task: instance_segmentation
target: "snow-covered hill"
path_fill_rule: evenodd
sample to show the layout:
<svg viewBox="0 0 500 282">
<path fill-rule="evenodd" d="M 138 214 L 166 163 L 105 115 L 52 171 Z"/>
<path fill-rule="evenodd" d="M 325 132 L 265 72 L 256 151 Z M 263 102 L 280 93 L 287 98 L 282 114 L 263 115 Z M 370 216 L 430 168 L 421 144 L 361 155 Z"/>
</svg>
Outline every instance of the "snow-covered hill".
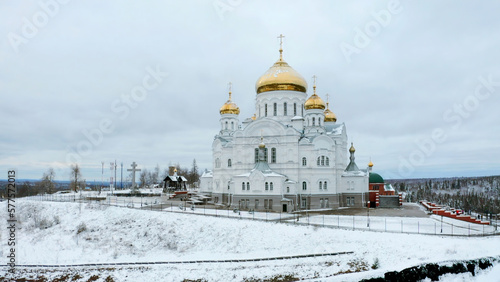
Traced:
<svg viewBox="0 0 500 282">
<path fill-rule="evenodd" d="M 181 281 L 185 279 L 205 279 L 209 281 L 240 281 L 251 278 L 260 279 L 281 275 L 300 278 L 328 278 L 334 281 L 356 281 L 363 278 L 383 275 L 383 273 L 429 262 L 437 262 L 460 259 L 470 259 L 500 255 L 500 237 L 447 237 L 340 230 L 334 229 L 291 225 L 276 223 L 211 217 L 101 206 L 93 204 L 39 202 L 21 200 L 17 205 L 18 226 L 17 235 L 18 247 L 16 251 L 19 264 L 68 264 L 114 262 L 137 262 L 244 259 L 322 253 L 345 252 L 351 251 L 355 253 L 345 255 L 260 262 L 224 263 L 208 263 L 184 265 L 161 265 L 157 266 L 109 268 L 104 274 L 102 270 L 65 269 L 47 273 L 43 275 L 59 275 L 63 273 L 81 273 L 87 275 L 100 272 L 101 277 L 109 276 L 118 281 L 142 281 L 155 279 L 161 281 Z M 2 228 L 1 239 L 1 256 L 5 257 L 7 246 L 7 228 Z M 375 270 L 370 268 L 378 259 L 379 268 Z M 2 212 L 1 221 L 6 223 L 6 212 Z M 6 202 L 0 204 L 0 210 L 6 211 Z M 367 268 L 365 272 L 341 275 Z"/>
</svg>

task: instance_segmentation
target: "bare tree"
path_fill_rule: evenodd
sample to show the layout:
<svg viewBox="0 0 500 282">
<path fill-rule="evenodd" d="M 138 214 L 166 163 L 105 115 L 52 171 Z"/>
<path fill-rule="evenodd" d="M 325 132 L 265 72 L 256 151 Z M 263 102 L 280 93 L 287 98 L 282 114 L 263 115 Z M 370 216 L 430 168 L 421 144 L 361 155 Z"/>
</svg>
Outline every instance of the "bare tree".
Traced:
<svg viewBox="0 0 500 282">
<path fill-rule="evenodd" d="M 160 173 L 160 167 L 158 163 L 155 168 L 154 169 L 154 170 L 151 175 L 151 181 L 153 184 L 157 184 L 161 181 L 159 179 Z"/>
<path fill-rule="evenodd" d="M 148 185 L 149 179 L 148 174 L 151 175 L 145 167 L 144 169 L 142 169 L 139 177 L 140 187 L 146 187 Z"/>
<path fill-rule="evenodd" d="M 50 194 L 55 192 L 54 177 L 55 179 L 55 172 L 53 168 L 49 168 L 43 175 L 40 185 L 42 189 L 43 192 Z"/>
<path fill-rule="evenodd" d="M 82 178 L 81 173 L 81 171 L 78 165 L 79 164 L 75 164 L 70 166 L 71 171 L 70 174 L 70 178 L 71 182 L 70 184 L 70 188 L 76 192 L 78 192 L 80 182 L 78 180 Z"/>
</svg>

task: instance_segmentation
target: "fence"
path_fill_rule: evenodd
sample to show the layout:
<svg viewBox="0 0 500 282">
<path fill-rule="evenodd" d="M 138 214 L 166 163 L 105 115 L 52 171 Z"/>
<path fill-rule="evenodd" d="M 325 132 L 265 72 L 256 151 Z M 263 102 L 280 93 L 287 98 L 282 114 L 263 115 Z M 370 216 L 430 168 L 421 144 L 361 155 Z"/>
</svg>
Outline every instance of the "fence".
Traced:
<svg viewBox="0 0 500 282">
<path fill-rule="evenodd" d="M 228 207 L 209 205 L 186 206 L 185 202 L 179 203 L 163 203 L 162 197 L 126 197 L 91 195 L 86 196 L 81 194 L 60 194 L 40 195 L 29 198 L 34 200 L 45 201 L 87 203 L 93 203 L 101 205 L 165 212 L 241 219 L 276 222 L 287 224 L 354 230 L 396 233 L 450 236 L 487 236 L 500 234 L 497 230 L 497 224 L 485 225 L 473 224 L 452 219 L 435 216 L 428 218 L 415 218 L 381 217 L 368 216 L 330 215 L 312 214 L 308 212 L 302 213 L 260 212 L 242 211 Z"/>
</svg>

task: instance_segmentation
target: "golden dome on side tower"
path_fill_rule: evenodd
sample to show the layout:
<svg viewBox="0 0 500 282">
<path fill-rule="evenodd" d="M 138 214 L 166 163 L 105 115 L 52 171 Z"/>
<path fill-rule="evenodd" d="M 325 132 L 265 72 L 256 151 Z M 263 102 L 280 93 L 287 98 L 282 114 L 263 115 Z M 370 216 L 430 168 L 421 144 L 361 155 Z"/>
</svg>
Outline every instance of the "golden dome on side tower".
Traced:
<svg viewBox="0 0 500 282">
<path fill-rule="evenodd" d="M 326 122 L 335 122 L 337 121 L 337 117 L 336 116 L 329 108 L 329 96 L 327 93 L 327 97 L 326 110 L 324 112 L 325 117 L 324 120 Z"/>
<path fill-rule="evenodd" d="M 220 114 L 234 114 L 238 115 L 240 113 L 240 109 L 239 108 L 231 99 L 232 93 L 230 88 L 229 94 L 229 98 L 225 104 L 220 108 Z"/>
<path fill-rule="evenodd" d="M 325 104 L 323 100 L 316 94 L 316 85 L 314 81 L 313 90 L 313 95 L 310 96 L 307 100 L 304 105 L 304 107 L 306 110 L 315 109 L 319 109 L 324 110 L 325 108 Z M 313 76 L 313 77 L 315 81 L 316 76 Z"/>
</svg>

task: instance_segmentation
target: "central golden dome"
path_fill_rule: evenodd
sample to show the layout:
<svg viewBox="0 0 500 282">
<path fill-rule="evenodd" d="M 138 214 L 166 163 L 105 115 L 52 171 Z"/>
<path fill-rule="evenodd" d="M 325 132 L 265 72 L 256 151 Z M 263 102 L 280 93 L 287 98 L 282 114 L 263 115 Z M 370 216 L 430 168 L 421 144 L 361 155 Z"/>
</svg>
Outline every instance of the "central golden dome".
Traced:
<svg viewBox="0 0 500 282">
<path fill-rule="evenodd" d="M 257 94 L 270 91 L 282 90 L 297 91 L 306 93 L 307 87 L 307 83 L 305 79 L 296 71 L 285 62 L 282 57 L 282 50 L 280 47 L 280 57 L 278 61 L 273 64 L 266 73 L 263 74 L 257 81 L 255 87 Z"/>
</svg>

